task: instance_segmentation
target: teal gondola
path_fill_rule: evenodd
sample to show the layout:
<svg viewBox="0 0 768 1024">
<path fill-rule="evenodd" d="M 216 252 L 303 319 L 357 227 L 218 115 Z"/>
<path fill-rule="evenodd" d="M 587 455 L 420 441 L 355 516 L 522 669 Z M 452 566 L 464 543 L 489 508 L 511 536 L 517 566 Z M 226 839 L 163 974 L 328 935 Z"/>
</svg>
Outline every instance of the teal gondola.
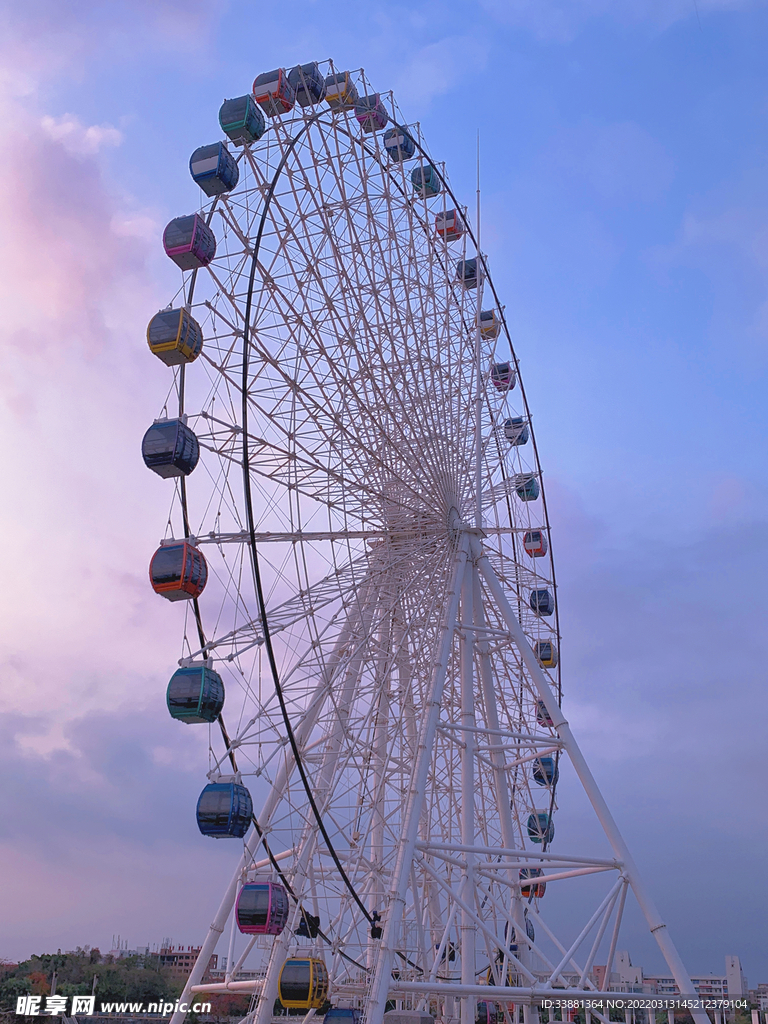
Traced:
<svg viewBox="0 0 768 1024">
<path fill-rule="evenodd" d="M 178 668 L 172 677 L 168 685 L 166 697 L 168 710 L 172 718 L 190 724 L 212 723 L 217 720 L 223 709 L 225 698 L 224 684 L 220 675 L 204 662 Z"/>
</svg>

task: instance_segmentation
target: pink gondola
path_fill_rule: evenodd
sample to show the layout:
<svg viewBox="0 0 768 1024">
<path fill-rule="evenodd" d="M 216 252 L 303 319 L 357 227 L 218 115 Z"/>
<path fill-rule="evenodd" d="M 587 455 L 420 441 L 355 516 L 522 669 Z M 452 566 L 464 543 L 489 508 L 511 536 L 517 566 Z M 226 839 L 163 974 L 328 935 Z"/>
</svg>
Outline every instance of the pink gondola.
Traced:
<svg viewBox="0 0 768 1024">
<path fill-rule="evenodd" d="M 289 914 L 289 901 L 287 892 L 283 886 L 274 882 L 244 884 L 237 898 L 236 911 L 237 926 L 242 934 L 255 934 L 279 935 L 285 927 Z"/>
</svg>

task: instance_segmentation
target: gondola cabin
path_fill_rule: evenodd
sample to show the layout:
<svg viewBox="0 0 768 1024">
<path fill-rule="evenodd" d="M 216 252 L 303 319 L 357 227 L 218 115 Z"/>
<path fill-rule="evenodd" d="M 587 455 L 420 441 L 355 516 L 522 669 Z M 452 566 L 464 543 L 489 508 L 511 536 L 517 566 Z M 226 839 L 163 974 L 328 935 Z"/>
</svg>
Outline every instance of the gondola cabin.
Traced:
<svg viewBox="0 0 768 1024">
<path fill-rule="evenodd" d="M 489 340 L 494 340 L 498 336 L 500 329 L 500 319 L 494 309 L 481 311 L 480 316 L 480 331 L 483 338 Z"/>
<path fill-rule="evenodd" d="M 478 262 L 476 258 L 457 261 L 455 275 L 456 280 L 465 290 L 471 290 L 477 288 L 478 284 Z M 479 273 L 482 278 L 482 267 Z"/>
<path fill-rule="evenodd" d="M 212 230 L 198 214 L 175 218 L 166 226 L 163 236 L 163 244 L 166 253 L 182 271 L 199 269 L 208 265 L 215 258 L 216 248 L 216 240 Z"/>
<path fill-rule="evenodd" d="M 546 535 L 543 530 L 537 529 L 526 531 L 523 536 L 523 544 L 525 552 L 532 557 L 542 557 L 546 555 L 548 550 L 548 545 Z"/>
<path fill-rule="evenodd" d="M 332 1007 L 325 1015 L 323 1020 L 323 1024 L 358 1024 L 361 1016 L 361 1011 L 355 1008 Z"/>
<path fill-rule="evenodd" d="M 538 785 L 549 787 L 557 783 L 559 776 L 559 768 L 554 758 L 550 756 L 543 756 L 534 760 L 533 765 L 533 776 L 534 780 Z"/>
<path fill-rule="evenodd" d="M 533 612 L 538 616 L 549 616 L 553 614 L 554 610 L 554 600 L 552 595 L 547 588 L 531 590 L 529 600 L 529 605 Z"/>
<path fill-rule="evenodd" d="M 519 878 L 522 883 L 527 882 L 528 884 L 521 884 L 521 893 L 524 898 L 541 898 L 545 895 L 546 889 L 546 883 L 542 882 L 536 882 L 531 884 L 530 880 L 543 876 L 543 870 L 539 868 L 522 868 L 519 872 Z"/>
<path fill-rule="evenodd" d="M 355 105 L 355 117 L 366 133 L 373 133 L 384 128 L 389 118 L 379 93 L 362 96 Z"/>
<path fill-rule="evenodd" d="M 203 835 L 218 838 L 243 838 L 249 829 L 253 814 L 252 800 L 249 791 L 242 784 L 234 782 L 219 782 L 206 785 L 198 800 L 196 813 L 198 828 Z"/>
<path fill-rule="evenodd" d="M 219 111 L 219 122 L 222 130 L 235 145 L 242 145 L 249 144 L 261 138 L 266 130 L 266 125 L 263 114 L 252 95 L 248 95 L 225 100 Z"/>
<path fill-rule="evenodd" d="M 513 926 L 510 930 L 509 923 L 506 923 L 504 929 L 505 940 L 509 935 L 509 943 L 508 948 L 511 953 L 518 954 L 519 945 L 517 939 L 516 930 Z M 529 917 L 527 909 L 524 912 L 524 918 L 526 935 L 531 942 L 535 942 L 535 932 L 533 924 Z M 497 953 L 496 962 L 501 965 L 503 958 L 503 953 L 500 949 Z"/>
<path fill-rule="evenodd" d="M 334 112 L 354 109 L 359 97 L 357 89 L 349 72 L 342 72 L 327 76 L 325 81 L 326 89 L 325 99 L 329 106 Z"/>
<path fill-rule="evenodd" d="M 526 502 L 536 500 L 539 496 L 540 490 L 537 478 L 531 475 L 523 474 L 516 480 L 515 486 L 515 490 L 518 496 L 521 500 Z"/>
<path fill-rule="evenodd" d="M 263 74 L 256 77 L 253 84 L 253 96 L 256 102 L 267 116 L 274 117 L 287 113 L 293 108 L 295 101 L 295 89 L 288 79 L 286 69 L 280 68 Z"/>
<path fill-rule="evenodd" d="M 179 668 L 171 678 L 167 690 L 167 707 L 172 718 L 190 724 L 214 723 L 223 710 L 225 695 L 223 680 L 219 674 L 203 662 Z"/>
<path fill-rule="evenodd" d="M 232 191 L 237 185 L 239 178 L 239 169 L 234 157 L 230 154 L 224 143 L 218 142 L 211 145 L 203 146 L 195 150 L 190 159 L 190 172 L 193 179 L 208 197 L 214 197 Z"/>
<path fill-rule="evenodd" d="M 200 448 L 198 440 L 195 434 L 182 419 L 156 420 L 146 432 L 142 441 L 142 458 L 147 467 L 163 478 L 169 478 L 187 476 L 194 470 L 199 460 Z"/>
<path fill-rule="evenodd" d="M 324 961 L 314 958 L 306 959 L 288 959 L 281 969 L 278 982 L 278 997 L 282 1006 L 287 1009 L 319 1010 L 327 1000 L 328 992 L 328 973 Z"/>
<path fill-rule="evenodd" d="M 322 75 L 316 62 L 311 62 L 306 64 L 294 66 L 288 74 L 288 80 L 295 93 L 295 102 L 304 107 L 312 106 L 325 98 L 326 92 L 326 85 L 324 76 Z"/>
<path fill-rule="evenodd" d="M 555 833 L 554 824 L 547 812 L 537 812 L 529 815 L 527 822 L 527 831 L 529 839 L 536 844 L 548 843 L 552 842 Z"/>
<path fill-rule="evenodd" d="M 397 126 L 388 129 L 383 138 L 383 143 L 388 156 L 393 161 L 400 162 L 412 158 L 415 152 L 415 143 L 412 137 L 402 128 Z"/>
<path fill-rule="evenodd" d="M 288 894 L 283 886 L 274 882 L 245 884 L 241 889 L 236 902 L 236 914 L 237 926 L 241 933 L 253 935 L 280 935 L 287 924 L 290 909 Z"/>
<path fill-rule="evenodd" d="M 172 366 L 190 363 L 197 358 L 203 348 L 203 335 L 201 327 L 185 308 L 161 310 L 151 320 L 147 329 L 147 340 L 151 352 L 167 365 Z"/>
<path fill-rule="evenodd" d="M 439 175 L 435 167 L 430 164 L 425 164 L 414 168 L 411 173 L 411 182 L 413 187 L 418 194 L 427 198 L 433 197 L 439 194 L 442 189 L 442 183 Z"/>
<path fill-rule="evenodd" d="M 435 220 L 435 228 L 438 235 L 448 241 L 456 240 L 462 237 L 464 233 L 464 223 L 459 211 L 454 209 L 447 211 L 443 211 L 437 214 Z"/>
<path fill-rule="evenodd" d="M 538 724 L 544 727 L 553 727 L 553 721 L 548 711 L 545 703 L 541 700 L 537 700 L 536 709 L 536 717 Z"/>
<path fill-rule="evenodd" d="M 542 667 L 549 668 L 555 668 L 558 663 L 558 652 L 557 647 L 552 641 L 546 640 L 539 640 L 534 645 L 534 653 L 538 662 Z"/>
<path fill-rule="evenodd" d="M 516 375 L 514 367 L 510 362 L 502 362 L 500 363 L 494 363 L 491 368 L 491 382 L 496 389 L 500 391 L 510 391 L 515 387 L 516 381 Z"/>
<path fill-rule="evenodd" d="M 479 1001 L 476 1003 L 475 1016 L 475 1024 L 496 1024 L 497 1018 L 497 1013 L 496 1004 L 485 1001 Z"/>
<path fill-rule="evenodd" d="M 152 557 L 149 571 L 152 588 L 158 594 L 171 601 L 188 600 L 199 597 L 202 593 L 207 582 L 208 570 L 206 561 L 202 553 L 198 548 L 186 541 L 171 541 L 162 544 Z"/>
<path fill-rule="evenodd" d="M 521 446 L 527 443 L 529 439 L 529 430 L 528 425 L 523 416 L 507 418 L 504 423 L 504 434 L 507 441 L 514 446 Z"/>
</svg>

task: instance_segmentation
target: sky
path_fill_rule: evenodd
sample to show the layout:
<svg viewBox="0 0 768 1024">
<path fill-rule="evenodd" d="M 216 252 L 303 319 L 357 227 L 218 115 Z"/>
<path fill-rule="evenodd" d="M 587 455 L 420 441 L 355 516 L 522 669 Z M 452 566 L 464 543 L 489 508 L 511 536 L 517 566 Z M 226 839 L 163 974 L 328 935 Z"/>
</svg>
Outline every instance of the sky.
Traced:
<svg viewBox="0 0 768 1024">
<path fill-rule="evenodd" d="M 176 291 L 177 273 L 160 249 L 163 226 L 198 201 L 186 163 L 193 148 L 217 138 L 216 117 L 222 98 L 243 93 L 261 70 L 332 57 L 337 66 L 362 67 L 381 92 L 393 88 L 407 119 L 420 122 L 433 154 L 446 162 L 455 191 L 470 203 L 475 189 L 475 138 L 480 131 L 484 243 L 521 362 L 546 478 L 560 591 L 564 709 L 691 973 L 723 973 L 725 954 L 738 953 L 751 984 L 768 980 L 766 677 L 767 480 L 768 258 L 768 4 L 763 0 L 483 0 L 348 4 L 178 0 L 30 1 L 0 6 L 0 107 L 5 130 L 0 175 L 0 377 L 2 584 L 0 795 L 0 959 L 89 944 L 106 950 L 117 933 L 131 944 L 200 941 L 234 863 L 232 851 L 199 835 L 192 814 L 205 758 L 197 736 L 167 718 L 164 688 L 178 656 L 178 611 L 150 593 L 145 570 L 167 518 L 166 491 L 140 462 L 140 438 L 164 401 L 165 375 L 155 373 L 144 340 L 147 319 Z M 590 847 L 594 824 L 574 776 L 563 771 L 557 837 Z M 632 910 L 624 944 L 649 974 L 664 969 L 654 942 Z"/>
</svg>

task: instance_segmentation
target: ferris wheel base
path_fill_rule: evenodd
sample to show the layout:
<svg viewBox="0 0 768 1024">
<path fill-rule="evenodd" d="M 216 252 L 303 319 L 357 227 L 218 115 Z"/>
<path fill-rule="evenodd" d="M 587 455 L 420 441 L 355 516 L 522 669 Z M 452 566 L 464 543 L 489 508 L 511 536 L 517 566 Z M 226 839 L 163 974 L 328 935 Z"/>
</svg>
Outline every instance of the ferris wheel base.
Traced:
<svg viewBox="0 0 768 1024">
<path fill-rule="evenodd" d="M 389 997 L 412 995 L 451 996 L 458 997 L 467 996 L 488 1000 L 491 996 L 493 1002 L 507 1001 L 519 1005 L 536 1005 L 547 999 L 570 1000 L 614 1000 L 619 1002 L 638 997 L 624 991 L 615 991 L 580 988 L 556 988 L 474 985 L 449 982 L 413 982 L 392 980 L 389 987 Z M 257 994 L 261 992 L 263 983 L 260 979 L 203 984 L 192 986 L 191 991 L 196 994 Z M 367 990 L 364 984 L 342 984 L 334 988 L 333 997 L 338 998 L 364 996 Z"/>
</svg>

